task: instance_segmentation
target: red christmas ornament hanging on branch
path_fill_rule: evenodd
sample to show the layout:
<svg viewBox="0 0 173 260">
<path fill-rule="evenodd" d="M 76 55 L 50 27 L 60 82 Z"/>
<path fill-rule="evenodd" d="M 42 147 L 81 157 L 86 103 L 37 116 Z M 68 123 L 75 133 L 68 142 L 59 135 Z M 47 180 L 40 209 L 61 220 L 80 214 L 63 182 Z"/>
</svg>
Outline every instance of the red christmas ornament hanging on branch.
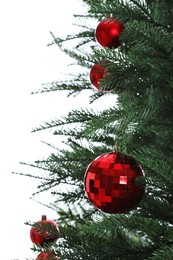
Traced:
<svg viewBox="0 0 173 260">
<path fill-rule="evenodd" d="M 111 74 L 108 72 L 106 72 L 106 67 L 104 67 L 98 64 L 94 64 L 96 65 L 93 65 L 90 71 L 89 77 L 90 79 L 91 84 L 100 91 L 105 92 L 110 91 L 106 89 L 104 90 L 99 89 L 100 85 L 100 81 L 101 82 L 103 78 L 104 78 Z"/>
<path fill-rule="evenodd" d="M 121 44 L 120 36 L 121 32 L 125 29 L 125 27 L 119 20 L 112 18 L 105 18 L 105 19 L 101 21 L 98 25 L 96 29 L 95 35 L 97 40 L 102 47 L 114 48 L 118 48 Z"/>
<path fill-rule="evenodd" d="M 104 212 L 109 213 L 126 213 L 133 209 L 141 200 L 143 196 L 145 191 L 145 187 L 144 174 L 141 166 L 137 164 L 136 160 L 129 156 L 119 153 L 114 152 L 101 155 L 91 162 L 86 171 L 84 181 L 85 193 L 91 203 L 97 208 Z"/>
<path fill-rule="evenodd" d="M 92 85 L 98 89 L 99 88 L 99 84 L 101 80 L 104 76 L 106 68 L 103 67 L 97 64 L 96 64 L 94 65 L 93 65 L 90 71 L 90 76 L 89 74 L 90 80 Z"/>
<path fill-rule="evenodd" d="M 30 232 L 30 236 L 31 240 L 34 244 L 39 245 L 43 247 L 44 247 L 44 244 L 50 244 L 55 243 L 58 238 L 59 234 L 59 229 L 57 225 L 54 221 L 50 220 L 47 220 L 45 215 L 43 215 L 41 220 L 35 223 L 33 227 L 31 228 Z"/>
<path fill-rule="evenodd" d="M 57 256 L 52 252 L 42 252 L 37 256 L 36 260 L 58 260 L 58 256 Z"/>
</svg>

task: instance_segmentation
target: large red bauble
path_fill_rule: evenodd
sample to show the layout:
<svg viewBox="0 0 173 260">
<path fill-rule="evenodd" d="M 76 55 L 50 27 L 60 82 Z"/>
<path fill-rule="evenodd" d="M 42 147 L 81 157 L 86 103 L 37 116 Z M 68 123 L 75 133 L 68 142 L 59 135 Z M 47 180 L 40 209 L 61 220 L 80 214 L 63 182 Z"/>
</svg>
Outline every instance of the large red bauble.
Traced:
<svg viewBox="0 0 173 260">
<path fill-rule="evenodd" d="M 57 238 L 58 240 L 59 233 L 59 229 L 57 225 L 54 221 L 50 220 L 47 220 L 45 215 L 43 215 L 42 218 L 43 219 L 39 221 L 34 224 L 30 231 L 30 236 L 31 240 L 34 244 L 39 245 L 43 247 L 45 245 L 43 244 L 48 244 L 56 242 Z"/>
<path fill-rule="evenodd" d="M 97 27 L 95 33 L 97 41 L 99 42 L 102 47 L 115 48 L 119 47 L 121 45 L 120 36 L 121 32 L 126 28 L 124 26 L 120 21 L 113 18 L 106 18 L 100 22 Z"/>
<path fill-rule="evenodd" d="M 133 209 L 141 200 L 144 194 L 145 190 L 145 182 L 142 182 L 142 185 L 138 185 L 139 181 L 139 177 L 144 177 L 143 171 L 140 165 L 137 164 L 136 160 L 129 156 L 125 155 L 121 153 L 107 153 L 98 157 L 90 163 L 86 171 L 84 181 L 85 193 L 91 203 L 97 208 L 104 212 L 109 213 L 126 213 Z"/>
<path fill-rule="evenodd" d="M 42 252 L 37 256 L 36 260 L 58 260 L 58 255 L 57 257 L 54 253 L 50 252 Z"/>
<path fill-rule="evenodd" d="M 93 65 L 90 71 L 89 77 L 90 77 L 91 84 L 99 90 L 99 86 L 100 82 L 102 79 L 102 78 L 106 76 L 106 68 L 101 66 L 101 65 L 96 64 L 94 65 Z"/>
</svg>

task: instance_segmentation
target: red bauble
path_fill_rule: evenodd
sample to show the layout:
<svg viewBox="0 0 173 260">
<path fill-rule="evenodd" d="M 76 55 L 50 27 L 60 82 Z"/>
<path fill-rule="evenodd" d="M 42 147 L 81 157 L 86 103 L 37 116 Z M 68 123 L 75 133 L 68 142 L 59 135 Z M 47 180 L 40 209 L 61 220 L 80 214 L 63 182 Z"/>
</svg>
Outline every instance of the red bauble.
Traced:
<svg viewBox="0 0 173 260">
<path fill-rule="evenodd" d="M 97 41 L 99 42 L 102 47 L 115 48 L 119 47 L 121 45 L 120 36 L 121 32 L 126 28 L 124 26 L 120 21 L 113 18 L 105 18 L 105 19 L 101 21 L 98 25 L 96 29 L 96 33 L 95 33 Z"/>
<path fill-rule="evenodd" d="M 36 260 L 58 260 L 58 255 L 57 257 L 54 253 L 50 252 L 42 252 L 37 256 Z"/>
<path fill-rule="evenodd" d="M 54 221 L 50 220 L 47 220 L 45 215 L 43 215 L 41 220 L 35 223 L 35 225 L 31 228 L 30 233 L 30 237 L 32 242 L 37 245 L 44 246 L 44 244 L 48 244 L 56 242 L 57 238 L 58 240 L 59 233 L 59 229 L 57 225 Z"/>
<path fill-rule="evenodd" d="M 141 185 L 137 184 L 139 177 L 143 177 L 144 175 L 143 171 L 140 165 L 137 164 L 136 160 L 129 156 L 118 153 L 108 153 L 100 156 L 93 160 L 86 170 L 84 183 L 85 187 L 85 191 L 86 195 L 91 203 L 97 208 L 104 212 L 109 213 L 126 213 L 135 207 L 141 200 L 144 194 L 145 190 L 145 182 L 143 181 Z"/>
<path fill-rule="evenodd" d="M 107 73 L 106 72 L 106 68 L 101 66 L 101 65 L 96 64 L 94 65 L 93 65 L 90 71 L 89 77 L 90 77 L 91 84 L 99 90 L 99 86 L 100 82 L 102 79 L 102 78 L 106 76 L 106 74 L 109 74 Z"/>
</svg>

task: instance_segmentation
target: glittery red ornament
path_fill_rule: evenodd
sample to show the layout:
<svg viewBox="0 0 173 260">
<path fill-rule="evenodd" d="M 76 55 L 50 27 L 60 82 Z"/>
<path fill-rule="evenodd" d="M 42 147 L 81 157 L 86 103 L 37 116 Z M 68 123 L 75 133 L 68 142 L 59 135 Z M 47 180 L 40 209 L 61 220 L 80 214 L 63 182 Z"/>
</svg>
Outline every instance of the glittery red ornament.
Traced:
<svg viewBox="0 0 173 260">
<path fill-rule="evenodd" d="M 43 215 L 42 218 L 43 219 L 39 221 L 34 224 L 30 231 L 30 236 L 31 240 L 34 244 L 38 245 L 38 244 L 43 247 L 45 245 L 43 244 L 48 244 L 56 242 L 57 238 L 58 240 L 59 233 L 59 229 L 57 225 L 54 221 L 50 220 L 47 220 L 45 215 Z"/>
<path fill-rule="evenodd" d="M 103 92 L 107 91 L 106 89 L 104 90 L 100 90 L 99 87 L 100 83 L 102 79 L 103 78 L 109 75 L 111 73 L 106 72 L 106 68 L 100 65 L 96 64 L 94 65 L 93 65 L 90 71 L 89 77 L 90 77 L 91 84 L 99 90 Z"/>
<path fill-rule="evenodd" d="M 136 160 L 129 156 L 119 153 L 108 153 L 100 156 L 93 160 L 86 170 L 84 183 L 85 187 L 85 191 L 86 195 L 91 203 L 97 208 L 104 212 L 109 213 L 126 213 L 135 207 L 141 200 L 143 196 L 145 191 L 145 187 L 144 174 L 141 166 L 137 164 Z"/>
<path fill-rule="evenodd" d="M 36 260 L 58 260 L 58 256 L 57 256 L 52 252 L 42 252 L 37 256 Z"/>
<path fill-rule="evenodd" d="M 102 47 L 115 48 L 119 47 L 121 45 L 120 36 L 121 32 L 126 28 L 124 26 L 120 21 L 113 18 L 106 18 L 100 22 L 97 27 L 95 33 L 97 41 L 99 42 Z"/>
</svg>

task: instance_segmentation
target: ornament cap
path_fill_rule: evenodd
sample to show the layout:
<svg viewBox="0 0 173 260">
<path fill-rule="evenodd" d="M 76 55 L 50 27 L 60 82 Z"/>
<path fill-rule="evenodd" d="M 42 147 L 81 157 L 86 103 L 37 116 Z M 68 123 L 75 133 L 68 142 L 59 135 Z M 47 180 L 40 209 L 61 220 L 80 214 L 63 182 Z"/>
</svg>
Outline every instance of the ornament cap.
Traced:
<svg viewBox="0 0 173 260">
<path fill-rule="evenodd" d="M 41 219 L 44 220 L 48 219 L 47 218 L 46 215 L 42 215 Z"/>
<path fill-rule="evenodd" d="M 116 145 L 114 146 L 113 147 L 113 152 L 115 153 L 119 153 L 120 152 L 120 148 Z"/>
</svg>

